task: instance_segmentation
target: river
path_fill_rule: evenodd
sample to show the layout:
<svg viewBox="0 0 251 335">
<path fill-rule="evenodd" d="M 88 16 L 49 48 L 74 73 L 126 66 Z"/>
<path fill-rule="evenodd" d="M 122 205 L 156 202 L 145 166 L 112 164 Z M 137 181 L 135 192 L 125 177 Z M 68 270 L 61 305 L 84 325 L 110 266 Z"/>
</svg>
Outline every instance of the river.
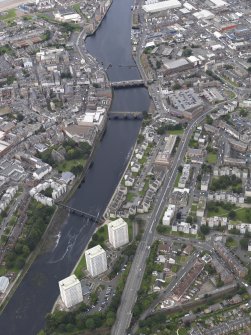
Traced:
<svg viewBox="0 0 251 335">
<path fill-rule="evenodd" d="M 6 335 L 35 335 L 44 325 L 45 315 L 50 312 L 56 299 L 59 294 L 58 281 L 69 275 L 89 240 L 95 228 L 92 224 L 85 219 L 70 214 L 62 223 L 54 237 L 55 243 L 43 254 L 39 255 L 27 273 L 0 317 L 0 333 Z M 116 120 L 108 122 L 106 134 L 96 151 L 93 167 L 88 171 L 85 182 L 75 193 L 69 202 L 71 206 L 95 215 L 103 213 L 111 197 L 126 166 L 140 127 L 140 121 L 134 120 Z M 114 0 L 107 15 L 96 33 L 87 39 L 86 44 L 88 50 L 99 62 L 103 62 L 104 66 L 112 64 L 108 71 L 109 80 L 139 79 L 139 74 L 131 55 L 130 30 L 131 20 L 130 1 L 124 0 Z M 111 110 L 122 111 L 139 111 L 148 109 L 149 99 L 147 90 L 143 88 L 120 89 L 115 91 Z"/>
</svg>

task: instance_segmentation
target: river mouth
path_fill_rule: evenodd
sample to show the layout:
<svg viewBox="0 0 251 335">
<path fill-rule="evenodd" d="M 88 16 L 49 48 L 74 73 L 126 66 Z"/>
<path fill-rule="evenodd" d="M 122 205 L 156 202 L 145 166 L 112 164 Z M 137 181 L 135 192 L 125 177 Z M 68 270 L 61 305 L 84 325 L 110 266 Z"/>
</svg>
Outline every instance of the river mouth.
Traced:
<svg viewBox="0 0 251 335">
<path fill-rule="evenodd" d="M 54 243 L 48 245 L 43 254 L 39 255 L 27 273 L 0 317 L 0 324 L 1 334 L 8 335 L 35 335 L 44 327 L 46 314 L 50 312 L 59 293 L 58 281 L 68 276 L 71 272 L 92 235 L 95 228 L 92 222 L 77 216 L 67 214 L 66 217 L 62 217 L 62 222 L 53 232 Z M 123 173 L 132 152 L 141 124 L 140 120 L 109 120 L 107 126 L 107 130 L 95 153 L 92 168 L 88 170 L 85 180 L 69 201 L 70 206 L 94 215 L 102 215 Z M 107 15 L 96 33 L 86 39 L 86 48 L 99 62 L 105 65 L 112 64 L 107 71 L 110 81 L 116 81 L 140 78 L 139 72 L 135 65 L 131 52 L 131 2 L 126 0 L 114 0 Z M 116 111 L 148 111 L 149 101 L 148 91 L 144 88 L 115 89 L 111 110 Z"/>
</svg>

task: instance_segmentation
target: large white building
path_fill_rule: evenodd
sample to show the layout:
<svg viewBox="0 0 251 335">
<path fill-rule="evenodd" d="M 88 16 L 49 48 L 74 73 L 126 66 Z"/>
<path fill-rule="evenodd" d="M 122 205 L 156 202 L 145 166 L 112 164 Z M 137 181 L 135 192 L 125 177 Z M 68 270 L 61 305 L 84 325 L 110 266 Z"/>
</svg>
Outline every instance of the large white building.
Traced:
<svg viewBox="0 0 251 335">
<path fill-rule="evenodd" d="M 163 225 L 170 225 L 171 221 L 174 216 L 175 212 L 175 205 L 171 204 L 170 203 L 167 209 L 164 214 L 162 221 Z"/>
<path fill-rule="evenodd" d="M 118 248 L 128 243 L 129 242 L 128 227 L 127 223 L 121 218 L 118 219 L 107 224 L 108 228 L 109 241 L 112 245 L 114 248 Z"/>
<path fill-rule="evenodd" d="M 143 6 L 144 11 L 148 13 L 154 13 L 166 10 L 175 9 L 181 7 L 181 5 L 180 1 L 176 0 L 166 0 L 168 1 L 164 1 L 153 3 L 147 4 Z"/>
<path fill-rule="evenodd" d="M 106 271 L 107 269 L 107 262 L 106 251 L 99 245 L 85 251 L 85 254 L 87 269 L 93 278 L 94 277 Z"/>
<path fill-rule="evenodd" d="M 9 285 L 9 278 L 4 276 L 1 276 L 0 279 L 0 293 L 5 293 L 5 292 L 7 289 Z"/>
<path fill-rule="evenodd" d="M 68 277 L 60 281 L 59 280 L 59 285 L 60 293 L 62 300 L 67 308 L 69 308 L 83 301 L 83 297 L 81 285 L 80 281 L 79 281 L 75 275 L 72 275 Z"/>
</svg>

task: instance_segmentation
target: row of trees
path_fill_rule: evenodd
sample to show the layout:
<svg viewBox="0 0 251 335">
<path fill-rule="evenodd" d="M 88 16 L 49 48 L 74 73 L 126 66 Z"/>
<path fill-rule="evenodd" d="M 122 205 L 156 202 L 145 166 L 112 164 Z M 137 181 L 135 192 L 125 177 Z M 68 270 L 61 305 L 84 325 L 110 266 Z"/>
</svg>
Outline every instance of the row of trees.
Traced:
<svg viewBox="0 0 251 335">
<path fill-rule="evenodd" d="M 155 269 L 156 265 L 155 263 L 156 257 L 158 250 L 159 242 L 155 241 L 151 248 L 150 254 L 147 260 L 146 267 L 143 279 L 141 285 L 140 289 L 138 292 L 138 298 L 133 310 L 133 317 L 136 319 L 147 309 L 155 298 L 157 294 L 153 293 L 152 294 L 148 291 L 150 291 L 152 283 L 152 273 Z"/>
<path fill-rule="evenodd" d="M 165 134 L 168 130 L 172 131 L 173 130 L 182 130 L 183 128 L 181 124 L 171 125 L 163 124 L 165 125 L 161 125 L 157 130 L 157 132 L 160 136 L 161 135 Z"/>
<path fill-rule="evenodd" d="M 54 207 L 48 207 L 36 202 L 35 200 L 32 200 L 28 209 L 27 214 L 28 218 L 26 224 L 25 231 L 27 232 L 26 235 L 21 235 L 21 236 L 15 246 L 15 248 L 6 254 L 5 259 L 6 269 L 22 269 L 28 256 L 29 256 L 30 252 L 34 250 L 41 238 L 49 222 L 54 211 Z"/>
<path fill-rule="evenodd" d="M 221 190 L 225 190 L 231 187 L 234 193 L 241 193 L 242 191 L 242 182 L 240 178 L 235 175 L 231 175 L 233 176 L 222 176 L 213 179 L 211 184 L 210 186 L 210 190 L 213 191 Z"/>
<path fill-rule="evenodd" d="M 64 148 L 65 152 L 65 156 L 66 160 L 70 161 L 73 160 L 88 159 L 90 155 L 91 151 L 91 146 L 86 142 L 77 143 L 71 140 L 67 140 L 63 142 L 62 147 Z M 57 168 L 57 162 L 53 159 L 52 155 L 52 151 L 57 149 L 59 148 L 53 146 L 43 152 L 38 154 L 38 157 L 48 164 L 54 167 L 55 168 Z M 76 164 L 71 168 L 71 172 L 75 174 L 76 175 L 82 172 L 83 167 L 82 164 Z"/>
</svg>

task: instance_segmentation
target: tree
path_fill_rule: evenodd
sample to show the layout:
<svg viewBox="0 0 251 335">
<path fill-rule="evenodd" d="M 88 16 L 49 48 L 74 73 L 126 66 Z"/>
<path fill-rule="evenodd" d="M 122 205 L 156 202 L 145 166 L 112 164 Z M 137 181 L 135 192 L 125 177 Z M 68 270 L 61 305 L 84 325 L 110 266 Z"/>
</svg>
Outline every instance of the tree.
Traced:
<svg viewBox="0 0 251 335">
<path fill-rule="evenodd" d="M 233 210 L 231 210 L 228 214 L 228 219 L 230 220 L 234 220 L 236 217 L 236 212 Z"/>
<path fill-rule="evenodd" d="M 206 235 L 210 233 L 210 228 L 206 225 L 201 225 L 200 230 L 203 235 Z"/>
<path fill-rule="evenodd" d="M 210 117 L 212 116 L 207 115 L 206 120 L 207 123 L 211 125 L 212 125 L 213 121 L 214 120 Z"/>
<path fill-rule="evenodd" d="M 178 168 L 178 172 L 181 173 L 182 173 L 183 169 L 184 168 L 180 165 Z"/>
<path fill-rule="evenodd" d="M 183 50 L 182 55 L 184 57 L 190 57 L 191 56 L 193 52 L 192 53 L 192 49 L 187 48 Z"/>
<path fill-rule="evenodd" d="M 86 328 L 89 329 L 94 329 L 95 327 L 95 323 L 93 319 L 94 318 L 88 318 L 85 323 Z"/>
<path fill-rule="evenodd" d="M 19 113 L 17 115 L 17 121 L 19 122 L 23 121 L 24 117 L 23 114 Z"/>
<path fill-rule="evenodd" d="M 244 239 L 240 239 L 240 246 L 242 250 L 247 250 L 248 249 L 249 239 L 247 238 L 242 238 Z"/>
</svg>

